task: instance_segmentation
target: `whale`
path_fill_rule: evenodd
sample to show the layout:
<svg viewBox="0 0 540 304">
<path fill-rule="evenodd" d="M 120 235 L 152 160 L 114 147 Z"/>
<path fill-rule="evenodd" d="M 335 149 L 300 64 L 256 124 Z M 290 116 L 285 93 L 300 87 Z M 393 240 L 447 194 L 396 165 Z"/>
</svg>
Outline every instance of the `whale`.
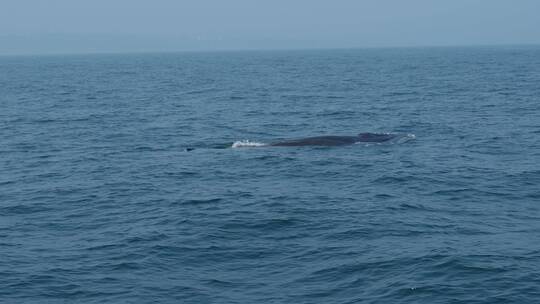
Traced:
<svg viewBox="0 0 540 304">
<path fill-rule="evenodd" d="M 407 134 L 407 135 L 392 133 L 371 133 L 367 132 L 351 136 L 345 136 L 333 135 L 309 137 L 276 141 L 267 143 L 253 142 L 246 140 L 233 142 L 232 146 L 230 143 L 218 144 L 207 146 L 207 148 L 220 149 L 232 148 L 263 147 L 291 147 L 314 146 L 326 147 L 352 145 L 359 143 L 377 143 L 394 142 L 400 139 L 413 139 L 416 137 L 412 134 Z M 197 148 L 192 147 L 184 148 L 184 151 L 192 151 Z"/>
<path fill-rule="evenodd" d="M 336 135 L 324 136 L 308 137 L 304 138 L 280 141 L 267 144 L 266 146 L 280 146 L 284 147 L 307 146 L 339 146 L 350 145 L 358 143 L 381 143 L 389 141 L 395 138 L 397 136 L 395 134 L 385 133 L 359 133 L 358 135 L 352 136 L 334 136 Z"/>
</svg>

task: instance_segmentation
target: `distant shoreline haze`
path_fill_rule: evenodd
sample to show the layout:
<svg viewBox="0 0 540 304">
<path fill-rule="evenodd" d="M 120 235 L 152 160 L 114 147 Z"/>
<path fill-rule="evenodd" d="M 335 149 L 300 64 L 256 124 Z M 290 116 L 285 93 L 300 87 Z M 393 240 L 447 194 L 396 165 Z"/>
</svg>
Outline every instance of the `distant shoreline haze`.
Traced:
<svg viewBox="0 0 540 304">
<path fill-rule="evenodd" d="M 321 42 L 306 40 L 274 40 L 270 39 L 252 40 L 228 40 L 219 38 L 147 36 L 141 37 L 134 35 L 52 35 L 0 35 L 0 56 L 25 55 L 46 55 L 79 54 L 136 53 L 198 52 L 215 51 L 283 50 L 324 49 L 351 49 L 374 48 L 399 48 L 422 47 L 490 47 L 513 46 L 540 46 L 540 43 L 493 43 L 463 44 L 380 44 L 365 45 L 342 42 L 338 42 L 330 44 Z"/>
<path fill-rule="evenodd" d="M 78 0 L 2 0 L 0 6 L 0 55 L 42 54 L 119 53 L 287 49 L 323 49 L 395 47 L 514 45 L 540 44 L 540 0 L 509 1 L 505 0 L 462 0 L 444 1 L 422 0 L 342 0 L 338 1 L 318 0 L 282 0 L 264 1 L 242 0 L 161 0 L 157 1 L 135 0 Z"/>
</svg>

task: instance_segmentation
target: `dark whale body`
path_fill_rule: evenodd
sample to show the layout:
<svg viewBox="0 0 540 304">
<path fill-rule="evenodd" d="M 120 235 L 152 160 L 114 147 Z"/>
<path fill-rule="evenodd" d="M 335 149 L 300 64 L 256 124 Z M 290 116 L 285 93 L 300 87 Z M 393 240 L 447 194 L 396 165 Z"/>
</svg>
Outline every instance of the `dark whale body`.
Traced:
<svg viewBox="0 0 540 304">
<path fill-rule="evenodd" d="M 251 143 L 247 141 L 233 143 L 232 148 L 249 147 L 259 147 L 280 146 L 284 147 L 307 146 L 338 146 L 351 145 L 357 143 L 381 143 L 389 141 L 396 138 L 400 138 L 400 134 L 378 133 L 361 133 L 355 136 L 323 136 L 311 137 L 296 139 L 280 141 L 266 144 L 262 143 Z M 223 144 L 215 145 L 209 148 L 224 149 L 232 146 L 228 144 Z M 192 151 L 196 148 L 186 148 L 185 151 Z M 414 135 L 406 135 L 410 138 L 414 138 Z"/>
<path fill-rule="evenodd" d="M 368 133 L 361 133 L 356 136 L 324 136 L 310 137 L 292 140 L 289 140 L 268 144 L 268 146 L 336 146 L 349 145 L 361 142 L 372 143 L 379 143 L 388 141 L 396 137 L 396 135 L 390 134 Z"/>
</svg>

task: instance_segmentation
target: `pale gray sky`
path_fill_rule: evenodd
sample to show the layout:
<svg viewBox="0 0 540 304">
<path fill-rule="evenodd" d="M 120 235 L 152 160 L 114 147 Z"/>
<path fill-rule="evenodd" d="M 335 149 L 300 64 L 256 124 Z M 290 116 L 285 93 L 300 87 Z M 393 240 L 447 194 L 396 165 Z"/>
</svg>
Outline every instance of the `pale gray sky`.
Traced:
<svg viewBox="0 0 540 304">
<path fill-rule="evenodd" d="M 407 46 L 476 45 L 507 44 L 540 44 L 540 0 L 289 0 L 0 0 L 0 54 L 161 51 L 244 49 L 321 48 Z"/>
</svg>

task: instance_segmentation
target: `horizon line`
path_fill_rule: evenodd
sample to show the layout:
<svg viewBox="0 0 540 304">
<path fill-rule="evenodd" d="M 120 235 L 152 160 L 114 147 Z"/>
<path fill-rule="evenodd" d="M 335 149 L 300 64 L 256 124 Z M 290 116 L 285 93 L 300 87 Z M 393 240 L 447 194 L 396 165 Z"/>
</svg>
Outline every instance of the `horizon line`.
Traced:
<svg viewBox="0 0 540 304">
<path fill-rule="evenodd" d="M 320 47 L 294 47 L 244 48 L 240 47 L 220 48 L 211 49 L 207 48 L 193 49 L 160 50 L 108 51 L 85 51 L 65 52 L 61 51 L 57 52 L 40 52 L 0 53 L 0 57 L 36 57 L 59 56 L 79 56 L 102 55 L 122 55 L 167 54 L 182 54 L 205 53 L 223 53 L 246 52 L 261 52 L 314 51 L 364 50 L 389 49 L 417 49 L 440 48 L 485 48 L 508 47 L 540 47 L 540 43 L 491 43 L 487 44 L 450 44 L 446 45 L 442 44 L 406 45 L 376 46 L 353 46 L 347 47 L 345 46 L 329 47 L 324 46 Z"/>
</svg>

